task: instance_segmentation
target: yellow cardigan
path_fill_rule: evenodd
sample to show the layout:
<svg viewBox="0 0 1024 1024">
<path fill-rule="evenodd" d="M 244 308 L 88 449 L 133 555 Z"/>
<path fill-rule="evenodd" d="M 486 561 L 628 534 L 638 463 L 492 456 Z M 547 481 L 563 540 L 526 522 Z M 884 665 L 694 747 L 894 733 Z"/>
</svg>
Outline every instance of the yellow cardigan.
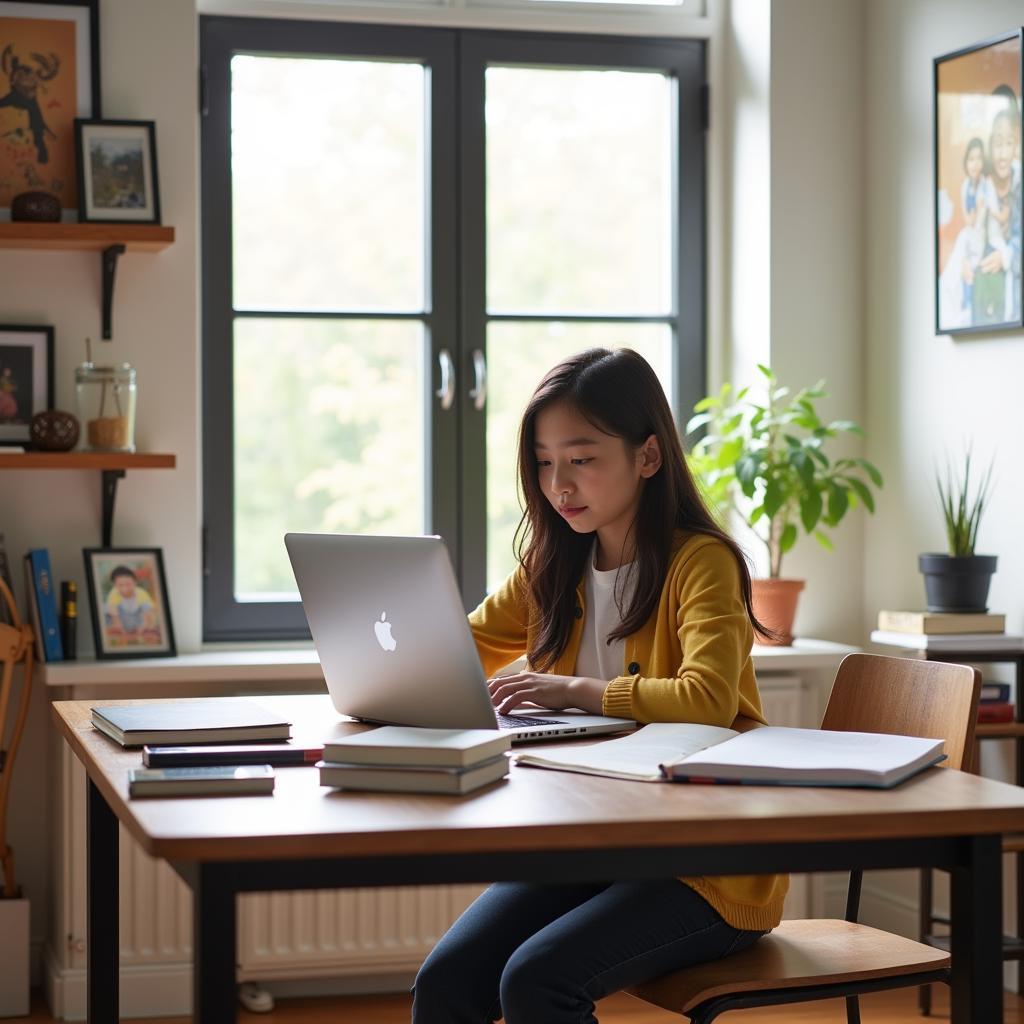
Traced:
<svg viewBox="0 0 1024 1024">
<path fill-rule="evenodd" d="M 698 534 L 680 535 L 657 606 L 645 626 L 625 639 L 624 674 L 609 682 L 602 700 L 604 714 L 634 719 L 643 724 L 660 721 L 694 722 L 729 727 L 740 716 L 765 724 L 750 653 L 754 636 L 742 598 L 738 567 L 730 549 L 718 539 Z M 484 670 L 489 675 L 526 653 L 537 625 L 531 621 L 528 589 L 521 568 L 468 617 Z M 681 879 L 711 904 L 728 923 L 741 929 L 768 930 L 779 923 L 788 886 L 788 875 L 757 875 L 749 876 L 694 876 Z M 578 613 L 566 649 L 549 671 L 553 674 L 573 675 L 586 616 L 583 581 L 577 587 Z"/>
</svg>

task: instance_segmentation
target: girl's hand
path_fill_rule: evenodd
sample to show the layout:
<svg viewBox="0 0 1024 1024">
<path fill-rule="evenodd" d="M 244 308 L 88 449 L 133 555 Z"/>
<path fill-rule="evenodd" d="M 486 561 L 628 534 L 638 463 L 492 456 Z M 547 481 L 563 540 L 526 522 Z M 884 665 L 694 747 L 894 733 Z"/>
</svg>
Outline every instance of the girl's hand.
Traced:
<svg viewBox="0 0 1024 1024">
<path fill-rule="evenodd" d="M 526 701 L 545 708 L 558 711 L 571 707 L 598 714 L 602 712 L 602 698 L 607 685 L 606 681 L 590 678 L 530 672 L 523 672 L 488 680 L 488 688 L 496 711 L 506 714 Z"/>
<path fill-rule="evenodd" d="M 994 250 L 982 259 L 979 264 L 979 268 L 982 272 L 991 273 L 1003 270 L 1003 260 L 1001 250 Z"/>
</svg>

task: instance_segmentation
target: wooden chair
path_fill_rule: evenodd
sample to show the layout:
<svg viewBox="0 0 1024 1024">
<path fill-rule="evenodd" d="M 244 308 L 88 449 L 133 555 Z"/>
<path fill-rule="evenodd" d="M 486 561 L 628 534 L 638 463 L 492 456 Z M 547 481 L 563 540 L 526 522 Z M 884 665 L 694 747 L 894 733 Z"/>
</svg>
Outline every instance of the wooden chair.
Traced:
<svg viewBox="0 0 1024 1024">
<path fill-rule="evenodd" d="M 787 920 L 748 949 L 727 958 L 681 970 L 628 990 L 633 996 L 689 1018 L 695 1024 L 706 1024 L 724 1012 L 749 1007 L 810 1001 L 845 996 L 848 1024 L 860 1024 L 859 993 L 949 980 L 950 955 L 946 951 L 857 923 L 862 871 L 852 871 L 850 879 L 845 920 Z M 857 654 L 848 656 L 840 666 L 821 726 L 824 730 L 886 733 L 945 739 L 945 767 L 969 767 L 981 680 L 979 671 L 964 665 Z"/>
</svg>

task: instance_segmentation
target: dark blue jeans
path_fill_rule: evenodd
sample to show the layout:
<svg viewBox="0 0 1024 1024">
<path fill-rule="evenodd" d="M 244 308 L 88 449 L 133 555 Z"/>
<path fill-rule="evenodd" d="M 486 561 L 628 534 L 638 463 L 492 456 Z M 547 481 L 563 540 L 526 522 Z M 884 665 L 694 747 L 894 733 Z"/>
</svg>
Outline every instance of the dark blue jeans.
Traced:
<svg viewBox="0 0 1024 1024">
<path fill-rule="evenodd" d="M 493 885 L 466 910 L 427 957 L 414 982 L 413 1024 L 484 1024 L 504 1017 L 506 1024 L 594 1024 L 594 1002 L 611 993 L 685 966 L 718 959 L 749 946 L 765 932 L 740 930 L 729 925 L 703 898 L 677 879 L 649 881 L 556 885 L 505 883 Z"/>
</svg>

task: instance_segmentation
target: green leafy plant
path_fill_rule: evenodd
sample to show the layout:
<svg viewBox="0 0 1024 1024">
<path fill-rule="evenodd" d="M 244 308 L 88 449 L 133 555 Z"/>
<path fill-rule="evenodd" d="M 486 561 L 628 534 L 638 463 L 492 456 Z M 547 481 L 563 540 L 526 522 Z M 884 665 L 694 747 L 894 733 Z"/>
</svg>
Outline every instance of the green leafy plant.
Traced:
<svg viewBox="0 0 1024 1024">
<path fill-rule="evenodd" d="M 718 394 L 699 401 L 686 428 L 687 435 L 706 427 L 706 434 L 696 442 L 690 456 L 690 464 L 709 501 L 721 512 L 731 508 L 762 538 L 768 549 L 771 578 L 780 576 L 783 555 L 795 545 L 801 527 L 829 551 L 833 544 L 826 530 L 837 526 L 849 510 L 861 504 L 871 513 L 875 508 L 872 486 L 880 489 L 884 484 L 878 469 L 864 458 L 841 458 L 831 461 L 824 449 L 828 440 L 845 433 L 864 436 L 860 427 L 850 420 L 821 421 L 814 404 L 826 395 L 823 381 L 790 397 L 790 389 L 780 385 L 770 368 L 757 364 L 768 385 L 765 402 L 754 401 L 747 387 L 735 393 L 731 385 L 726 383 Z"/>
<path fill-rule="evenodd" d="M 949 554 L 955 557 L 973 556 L 975 550 L 976 540 L 981 517 L 986 506 L 991 482 L 992 462 L 985 471 L 972 501 L 969 497 L 971 469 L 971 453 L 969 449 L 965 455 L 964 468 L 962 480 L 955 479 L 947 462 L 945 482 L 937 472 L 936 480 L 946 528 Z"/>
</svg>

